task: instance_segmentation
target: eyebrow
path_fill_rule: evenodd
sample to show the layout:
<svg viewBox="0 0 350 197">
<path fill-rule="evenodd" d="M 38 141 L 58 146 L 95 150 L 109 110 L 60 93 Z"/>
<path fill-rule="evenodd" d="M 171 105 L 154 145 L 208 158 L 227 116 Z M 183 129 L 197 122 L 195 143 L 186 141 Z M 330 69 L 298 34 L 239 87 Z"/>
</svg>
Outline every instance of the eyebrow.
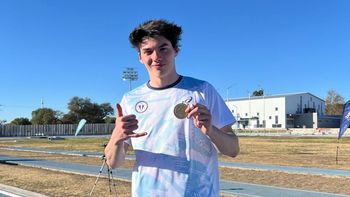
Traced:
<svg viewBox="0 0 350 197">
<path fill-rule="evenodd" d="M 163 43 L 159 48 L 166 46 L 169 46 L 168 43 Z"/>
<path fill-rule="evenodd" d="M 157 48 L 163 48 L 161 47 L 169 46 L 169 44 L 168 43 L 164 43 L 162 44 Z M 143 48 L 140 50 L 145 51 L 152 50 L 149 48 Z"/>
</svg>

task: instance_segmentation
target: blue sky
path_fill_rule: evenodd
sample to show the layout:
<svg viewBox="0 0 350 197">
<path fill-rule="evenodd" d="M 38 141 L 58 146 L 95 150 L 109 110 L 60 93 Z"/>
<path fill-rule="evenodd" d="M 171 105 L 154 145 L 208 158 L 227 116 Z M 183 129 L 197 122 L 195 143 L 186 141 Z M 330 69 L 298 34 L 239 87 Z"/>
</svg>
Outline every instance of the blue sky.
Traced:
<svg viewBox="0 0 350 197">
<path fill-rule="evenodd" d="M 144 66 L 139 63 L 136 52 L 128 43 L 128 35 L 133 28 L 146 20 L 154 18 L 163 18 L 181 25 L 184 32 L 182 36 L 181 51 L 176 60 L 178 73 L 206 80 L 213 84 L 223 97 L 247 97 L 248 93 L 262 87 L 267 95 L 301 92 L 309 92 L 325 100 L 328 90 L 333 89 L 346 99 L 350 100 L 350 93 L 348 71 L 350 67 L 350 1 L 344 0 L 243 0 L 211 1 L 200 0 L 155 1 L 73 0 L 0 0 L 0 120 L 10 121 L 17 117 L 31 118 L 31 112 L 39 108 L 43 97 L 44 106 L 67 113 L 67 104 L 73 96 L 86 97 L 97 103 L 108 102 L 114 105 L 128 89 L 128 82 L 122 81 L 122 71 L 129 67 L 134 67 L 139 73 L 139 80 L 132 83 L 134 87 L 144 83 L 149 79 Z"/>
</svg>

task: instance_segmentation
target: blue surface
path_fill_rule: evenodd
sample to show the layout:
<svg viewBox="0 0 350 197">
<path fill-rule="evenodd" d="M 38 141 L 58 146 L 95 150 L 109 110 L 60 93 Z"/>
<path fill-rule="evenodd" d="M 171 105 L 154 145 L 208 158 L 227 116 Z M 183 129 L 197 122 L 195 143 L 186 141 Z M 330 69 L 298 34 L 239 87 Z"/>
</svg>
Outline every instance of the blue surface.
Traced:
<svg viewBox="0 0 350 197">
<path fill-rule="evenodd" d="M 2 193 L 1 192 L 0 190 L 0 197 L 11 197 L 7 195 L 6 195 Z"/>
<path fill-rule="evenodd" d="M 246 163 L 232 162 L 219 162 L 220 167 L 236 167 L 246 169 L 266 170 L 281 171 L 281 172 L 296 173 L 307 174 L 322 175 L 337 176 L 350 177 L 350 171 L 346 170 L 326 169 L 322 168 L 302 167 L 283 166 L 277 165 L 269 165 L 263 164 L 265 165 L 259 164 Z"/>
<path fill-rule="evenodd" d="M 238 182 L 234 181 L 226 181 L 222 180 L 221 182 L 220 180 L 220 193 L 223 194 L 233 194 L 244 197 L 251 197 L 255 196 L 264 197 L 348 197 L 349 195 L 334 194 L 321 192 L 293 189 L 285 188 L 270 186 L 254 184 Z"/>
<path fill-rule="evenodd" d="M 251 163 L 229 162 L 219 162 L 220 167 L 229 167 L 246 169 L 267 170 L 279 171 L 283 172 L 292 173 L 309 174 L 320 175 L 339 176 L 346 177 L 350 177 L 350 171 L 348 170 L 327 169 L 323 168 L 301 167 L 283 166 L 277 165 L 255 164 Z M 1 148 L 1 149 L 21 151 L 39 152 L 46 153 L 64 154 L 68 155 L 87 156 L 97 157 L 101 157 L 103 153 L 101 152 L 91 152 L 73 151 L 59 150 L 43 149 L 33 148 L 11 147 L 6 148 Z M 136 157 L 133 155 L 127 155 L 127 159 L 133 159 Z"/>
<path fill-rule="evenodd" d="M 284 188 L 268 186 L 264 185 L 252 184 L 232 181 L 220 180 L 220 193 L 228 195 L 248 196 L 275 197 L 285 196 L 286 197 L 305 197 L 303 196 L 312 197 L 345 197 L 349 195 L 344 195 L 310 191 Z M 38 167 L 48 169 L 57 170 L 69 172 L 92 175 L 98 175 L 101 168 L 101 166 L 86 165 L 80 164 L 61 162 L 43 160 L 39 160 L 16 157 L 4 155 L 0 155 L 0 161 L 2 162 L 15 163 L 21 165 L 34 167 Z M 131 170 L 127 169 L 117 169 L 112 171 L 113 173 L 113 177 L 125 180 L 131 180 Z M 107 176 L 106 167 L 102 172 L 102 176 Z"/>
<path fill-rule="evenodd" d="M 72 155 L 83 156 L 101 157 L 103 153 L 101 152 L 93 152 L 75 151 L 71 151 L 63 150 L 51 149 L 33 148 L 14 147 L 13 147 L 1 147 L 0 149 L 10 150 L 19 151 L 37 152 L 43 153 L 58 154 Z"/>
</svg>

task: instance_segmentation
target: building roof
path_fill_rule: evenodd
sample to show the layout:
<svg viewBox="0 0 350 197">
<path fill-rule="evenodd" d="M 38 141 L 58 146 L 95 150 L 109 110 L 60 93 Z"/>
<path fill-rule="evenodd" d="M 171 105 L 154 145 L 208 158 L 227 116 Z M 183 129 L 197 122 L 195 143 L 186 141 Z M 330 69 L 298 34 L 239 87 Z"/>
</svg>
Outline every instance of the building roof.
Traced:
<svg viewBox="0 0 350 197">
<path fill-rule="evenodd" d="M 282 97 L 293 96 L 305 94 L 308 94 L 317 98 L 323 101 L 326 101 L 324 100 L 323 99 L 308 92 L 301 92 L 299 93 L 292 93 L 280 94 L 264 96 L 253 96 L 249 97 L 233 98 L 227 100 L 230 101 L 235 101 L 252 100 L 260 99 L 271 98 L 278 98 Z"/>
</svg>

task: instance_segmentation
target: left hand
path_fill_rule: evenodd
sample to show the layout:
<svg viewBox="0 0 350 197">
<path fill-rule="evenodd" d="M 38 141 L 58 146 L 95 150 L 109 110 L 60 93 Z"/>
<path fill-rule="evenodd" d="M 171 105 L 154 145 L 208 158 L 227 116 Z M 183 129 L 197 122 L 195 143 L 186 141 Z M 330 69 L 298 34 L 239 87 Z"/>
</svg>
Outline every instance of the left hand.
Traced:
<svg viewBox="0 0 350 197">
<path fill-rule="evenodd" d="M 189 104 L 185 111 L 187 113 L 187 117 L 190 118 L 192 117 L 194 121 L 194 124 L 206 135 L 208 135 L 209 132 L 212 128 L 212 118 L 210 110 L 205 106 L 197 103 L 197 104 L 191 106 Z"/>
</svg>

